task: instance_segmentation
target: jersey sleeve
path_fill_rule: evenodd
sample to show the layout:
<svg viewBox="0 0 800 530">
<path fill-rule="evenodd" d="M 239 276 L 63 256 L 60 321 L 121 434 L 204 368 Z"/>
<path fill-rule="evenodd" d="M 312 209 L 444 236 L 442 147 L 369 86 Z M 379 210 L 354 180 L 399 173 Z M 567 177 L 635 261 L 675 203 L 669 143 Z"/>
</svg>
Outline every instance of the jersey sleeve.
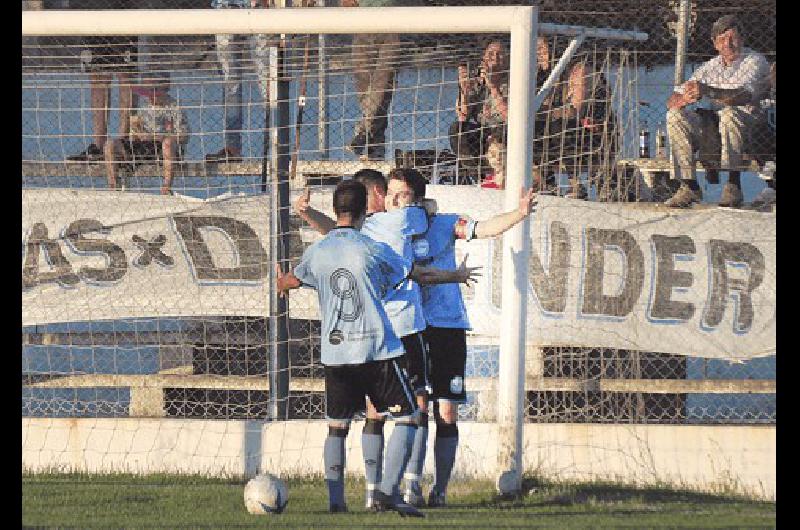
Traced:
<svg viewBox="0 0 800 530">
<path fill-rule="evenodd" d="M 302 283 L 304 285 L 317 289 L 317 283 L 316 279 L 312 273 L 310 265 L 313 259 L 314 252 L 313 251 L 313 247 L 309 247 L 304 253 L 299 262 L 294 269 L 293 273 Z"/>
<path fill-rule="evenodd" d="M 375 242 L 375 256 L 378 261 L 382 276 L 382 287 L 384 292 L 388 291 L 395 288 L 407 278 L 411 272 L 413 262 L 404 258 L 397 253 L 387 244 Z"/>
</svg>

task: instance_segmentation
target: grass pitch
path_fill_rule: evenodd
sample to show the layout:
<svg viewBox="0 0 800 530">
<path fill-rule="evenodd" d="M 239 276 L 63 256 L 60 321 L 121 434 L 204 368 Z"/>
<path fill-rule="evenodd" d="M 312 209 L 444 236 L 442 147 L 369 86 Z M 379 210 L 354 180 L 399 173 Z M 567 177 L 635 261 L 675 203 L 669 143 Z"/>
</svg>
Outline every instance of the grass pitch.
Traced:
<svg viewBox="0 0 800 530">
<path fill-rule="evenodd" d="M 440 509 L 425 509 L 425 519 L 404 519 L 395 513 L 375 514 L 363 508 L 363 481 L 348 480 L 347 491 L 350 514 L 327 514 L 327 494 L 322 479 L 295 479 L 289 481 L 289 502 L 286 512 L 280 515 L 249 516 L 243 505 L 244 481 L 175 476 L 87 475 L 26 475 L 22 477 L 22 513 L 24 526 L 99 528 L 261 528 L 265 527 L 316 528 L 434 527 L 439 528 L 584 528 L 588 527 L 641 528 L 671 527 L 692 528 L 717 528 L 728 527 L 766 528 L 776 526 L 776 503 L 668 489 L 642 489 L 604 484 L 549 484 L 528 480 L 525 484 L 526 495 L 515 499 L 500 499 L 489 481 L 454 482 L 448 493 L 448 507 Z"/>
</svg>

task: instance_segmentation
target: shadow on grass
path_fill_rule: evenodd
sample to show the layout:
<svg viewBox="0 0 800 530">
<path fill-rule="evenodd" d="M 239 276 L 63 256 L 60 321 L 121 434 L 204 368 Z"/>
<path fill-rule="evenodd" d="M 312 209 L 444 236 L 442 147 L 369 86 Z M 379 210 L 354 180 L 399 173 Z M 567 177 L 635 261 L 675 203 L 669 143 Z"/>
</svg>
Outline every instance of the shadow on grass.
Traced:
<svg viewBox="0 0 800 530">
<path fill-rule="evenodd" d="M 664 486 L 637 487 L 611 483 L 598 482 L 588 483 L 556 483 L 534 478 L 523 479 L 521 494 L 510 496 L 497 494 L 490 499 L 472 503 L 459 504 L 458 507 L 469 508 L 490 508 L 494 507 L 513 508 L 550 507 L 592 504 L 659 504 L 663 505 L 676 504 L 694 504 L 712 506 L 743 504 L 766 507 L 775 506 L 773 502 L 754 499 L 736 494 L 722 493 L 716 494 Z M 642 512 L 638 509 L 630 508 L 635 512 Z"/>
</svg>

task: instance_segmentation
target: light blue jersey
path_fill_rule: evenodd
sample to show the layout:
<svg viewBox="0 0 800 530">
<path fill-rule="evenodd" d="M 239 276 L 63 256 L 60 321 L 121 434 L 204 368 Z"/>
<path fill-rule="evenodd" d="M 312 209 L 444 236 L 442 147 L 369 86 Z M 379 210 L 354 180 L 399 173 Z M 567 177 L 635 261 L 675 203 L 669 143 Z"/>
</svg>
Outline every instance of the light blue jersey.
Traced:
<svg viewBox="0 0 800 530">
<path fill-rule="evenodd" d="M 398 254 L 409 261 L 413 261 L 412 236 L 424 233 L 428 227 L 427 215 L 423 207 L 411 206 L 390 211 L 370 214 L 364 222 L 361 232 L 376 241 L 387 244 Z M 426 326 L 421 299 L 420 286 L 415 282 L 407 278 L 397 289 L 390 291 L 384 301 L 384 307 L 395 332 L 400 338 L 423 330 Z"/>
<path fill-rule="evenodd" d="M 475 222 L 457 214 L 438 214 L 431 217 L 429 227 L 425 234 L 414 238 L 412 245 L 416 262 L 422 265 L 435 267 L 446 270 L 453 270 L 457 268 L 455 256 L 455 242 L 459 237 L 469 240 L 474 238 Z M 423 311 L 427 324 L 433 327 L 471 329 L 459 284 L 448 283 L 446 284 L 424 285 L 421 288 Z"/>
<path fill-rule="evenodd" d="M 335 228 L 324 238 L 307 249 L 294 270 L 295 276 L 304 284 L 317 290 L 321 317 L 321 362 L 326 365 L 361 364 L 367 362 L 394 358 L 404 354 L 402 344 L 392 329 L 382 303 L 387 293 L 405 279 L 411 270 L 412 262 L 404 259 L 385 244 L 376 242 L 352 228 Z"/>
</svg>

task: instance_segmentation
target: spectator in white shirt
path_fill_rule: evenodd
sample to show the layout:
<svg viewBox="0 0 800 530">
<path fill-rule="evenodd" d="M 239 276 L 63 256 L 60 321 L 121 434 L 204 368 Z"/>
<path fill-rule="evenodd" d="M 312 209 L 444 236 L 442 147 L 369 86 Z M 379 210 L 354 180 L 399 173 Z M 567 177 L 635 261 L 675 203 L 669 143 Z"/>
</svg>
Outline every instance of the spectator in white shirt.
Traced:
<svg viewBox="0 0 800 530">
<path fill-rule="evenodd" d="M 736 207 L 744 202 L 740 182 L 743 154 L 747 148 L 750 135 L 763 115 L 757 104 L 767 86 L 769 79 L 769 66 L 764 56 L 744 47 L 737 20 L 732 14 L 718 18 L 712 28 L 713 44 L 719 55 L 701 65 L 687 82 L 676 88 L 667 103 L 667 129 L 672 150 L 672 178 L 681 179 L 681 186 L 665 205 L 672 207 L 687 207 L 702 200 L 702 193 L 696 181 L 695 168 L 695 151 L 705 168 L 712 168 L 709 181 L 716 183 L 716 168 L 728 171 L 728 180 L 723 189 L 719 206 Z M 704 98 L 710 100 L 710 108 L 691 110 L 686 107 Z"/>
</svg>

